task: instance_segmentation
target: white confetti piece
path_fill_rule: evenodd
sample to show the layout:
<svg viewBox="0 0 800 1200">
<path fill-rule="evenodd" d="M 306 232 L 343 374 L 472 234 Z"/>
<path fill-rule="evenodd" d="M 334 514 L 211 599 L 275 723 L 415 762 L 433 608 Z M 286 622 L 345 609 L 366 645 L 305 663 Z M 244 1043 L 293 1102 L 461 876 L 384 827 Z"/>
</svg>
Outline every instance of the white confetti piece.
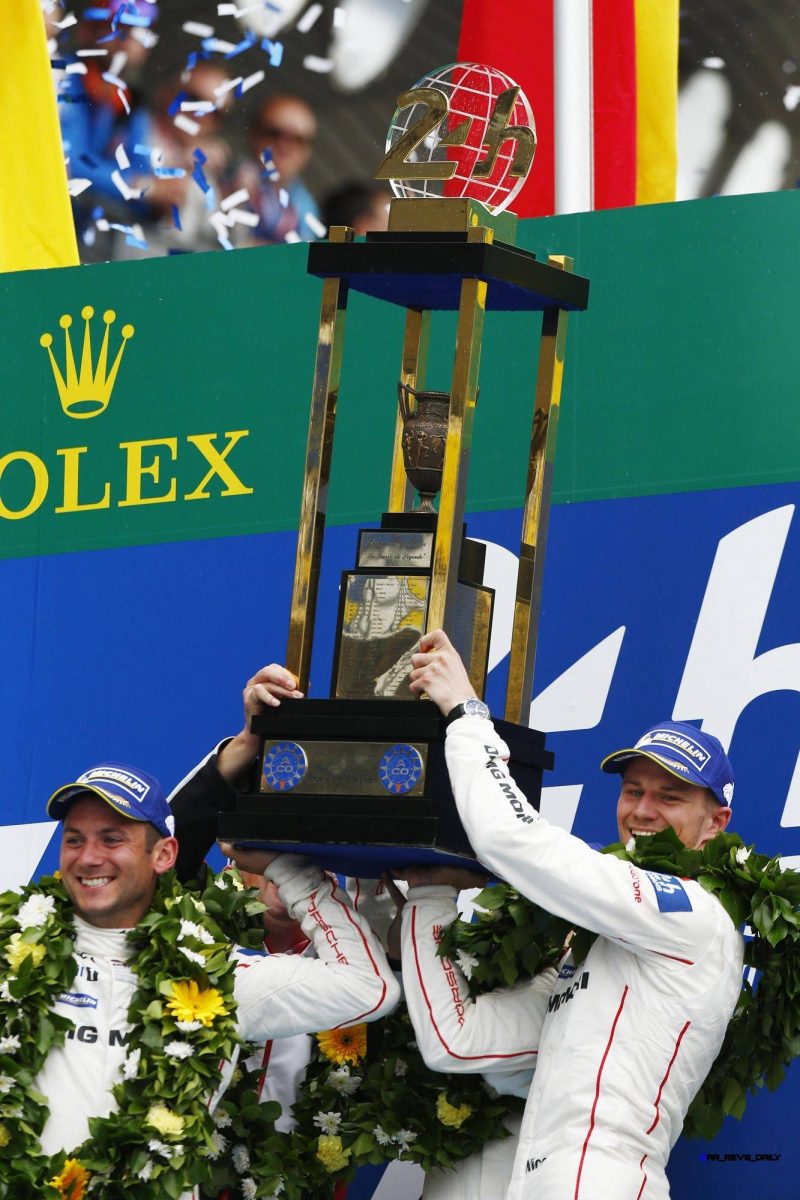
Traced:
<svg viewBox="0 0 800 1200">
<path fill-rule="evenodd" d="M 303 60 L 303 64 L 304 68 L 310 71 L 321 74 L 330 73 L 333 69 L 334 64 L 332 59 L 311 55 L 307 55 Z"/>
<path fill-rule="evenodd" d="M 308 32 L 316 22 L 323 10 L 322 3 L 313 3 L 306 11 L 297 23 L 296 27 L 298 31 L 304 34 Z"/>
<path fill-rule="evenodd" d="M 78 196 L 92 185 L 90 179 L 80 178 L 76 178 L 68 181 L 68 191 L 71 196 Z"/>
<path fill-rule="evenodd" d="M 224 249 L 234 249 L 227 235 L 228 226 L 223 214 L 215 212 L 209 216 L 209 220 L 215 230 L 218 240 Z"/>
<path fill-rule="evenodd" d="M 800 102 L 800 86 L 791 85 L 787 87 L 783 99 L 783 103 L 786 110 L 793 113 Z"/>
<path fill-rule="evenodd" d="M 247 189 L 243 188 L 233 193 L 222 201 L 220 205 L 221 210 L 225 212 L 234 207 L 240 204 L 248 202 L 249 196 Z"/>
<path fill-rule="evenodd" d="M 124 170 L 130 167 L 130 161 L 125 150 L 124 145 L 120 143 L 116 148 L 115 155 L 120 170 Z"/>
<path fill-rule="evenodd" d="M 725 61 L 721 57 L 715 56 L 710 56 L 702 60 L 702 66 L 707 68 L 717 70 L 725 69 Z"/>
<path fill-rule="evenodd" d="M 125 200 L 140 199 L 142 195 L 142 189 L 132 188 L 125 181 L 119 171 L 113 171 L 111 177 L 112 181 Z"/>
<path fill-rule="evenodd" d="M 242 76 L 239 76 L 234 79 L 228 80 L 213 89 L 213 93 L 218 99 L 237 87 L 241 83 L 243 78 Z"/>
<path fill-rule="evenodd" d="M 212 112 L 216 111 L 216 105 L 211 101 L 183 101 L 180 106 L 180 111 L 185 112 L 194 113 L 198 115 L 206 115 Z"/>
<path fill-rule="evenodd" d="M 103 232 L 108 232 L 110 227 L 109 223 L 107 219 L 101 217 L 96 220 L 95 224 L 98 231 Z"/>
<path fill-rule="evenodd" d="M 340 7 L 335 7 L 333 15 L 333 29 L 341 29 L 345 27 L 346 23 L 346 13 L 344 8 Z"/>
<path fill-rule="evenodd" d="M 159 40 L 159 36 L 151 29 L 144 27 L 134 27 L 130 30 L 129 35 L 132 39 L 137 41 L 148 50 L 153 49 Z"/>
<path fill-rule="evenodd" d="M 123 80 L 110 71 L 103 73 L 102 77 L 104 81 L 115 87 L 119 90 L 124 90 L 126 86 Z"/>
<path fill-rule="evenodd" d="M 301 242 L 303 240 L 298 233 L 294 230 L 290 230 L 286 235 L 284 239 L 286 243 L 292 244 Z"/>
<path fill-rule="evenodd" d="M 77 16 L 73 13 L 68 13 L 62 20 L 56 23 L 56 28 L 63 30 L 76 24 L 77 24 Z"/>
<path fill-rule="evenodd" d="M 173 118 L 173 124 L 179 129 L 191 136 L 195 136 L 199 134 L 200 130 L 200 126 L 198 122 L 180 113 Z"/>
<path fill-rule="evenodd" d="M 119 51 L 114 54 L 109 67 L 109 73 L 113 76 L 120 78 L 128 59 L 127 53 L 123 51 Z"/>
<path fill-rule="evenodd" d="M 215 52 L 224 54 L 228 54 L 236 48 L 235 44 L 221 39 L 213 38 L 208 39 L 204 48 L 210 52 Z"/>
<path fill-rule="evenodd" d="M 76 54 L 78 58 L 103 56 L 107 56 L 108 52 L 106 49 L 99 49 L 87 49 L 77 50 Z"/>
<path fill-rule="evenodd" d="M 237 16 L 237 7 L 235 3 L 219 3 L 217 6 L 217 12 L 219 16 Z"/>
<path fill-rule="evenodd" d="M 259 216 L 255 213 L 239 209 L 233 209 L 230 214 L 232 221 L 253 228 L 257 226 L 259 222 Z"/>
<path fill-rule="evenodd" d="M 118 97 L 127 114 L 130 115 L 131 109 L 126 93 L 126 89 L 123 87 L 118 89 Z"/>
<path fill-rule="evenodd" d="M 279 188 L 279 201 L 282 207 L 287 207 L 289 203 L 289 194 L 287 190 L 283 188 Z"/>
<path fill-rule="evenodd" d="M 265 77 L 265 72 L 261 70 L 252 74 L 244 79 L 241 86 L 242 94 L 254 86 L 262 81 Z"/>
<path fill-rule="evenodd" d="M 327 227 L 311 212 L 305 214 L 305 223 L 312 232 L 318 238 L 324 238 L 327 234 Z"/>
<path fill-rule="evenodd" d="M 84 62 L 75 62 L 71 63 L 68 63 L 66 67 L 66 72 L 69 74 L 86 74 L 88 70 Z"/>
<path fill-rule="evenodd" d="M 209 38 L 213 37 L 215 32 L 213 27 L 200 22 L 190 21 L 186 21 L 182 27 L 183 31 L 191 35 L 203 38 Z"/>
</svg>

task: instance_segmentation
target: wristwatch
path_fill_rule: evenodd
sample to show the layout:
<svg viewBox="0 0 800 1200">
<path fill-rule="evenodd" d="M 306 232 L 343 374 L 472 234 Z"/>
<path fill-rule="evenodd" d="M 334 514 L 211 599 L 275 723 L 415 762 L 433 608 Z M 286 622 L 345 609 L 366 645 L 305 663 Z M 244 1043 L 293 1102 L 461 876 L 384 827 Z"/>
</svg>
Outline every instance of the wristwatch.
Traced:
<svg viewBox="0 0 800 1200">
<path fill-rule="evenodd" d="M 471 697 L 453 707 L 448 713 L 445 718 L 445 727 L 449 726 L 452 722 L 463 716 L 482 718 L 490 718 L 490 711 L 487 705 L 482 701 L 474 697 Z"/>
</svg>

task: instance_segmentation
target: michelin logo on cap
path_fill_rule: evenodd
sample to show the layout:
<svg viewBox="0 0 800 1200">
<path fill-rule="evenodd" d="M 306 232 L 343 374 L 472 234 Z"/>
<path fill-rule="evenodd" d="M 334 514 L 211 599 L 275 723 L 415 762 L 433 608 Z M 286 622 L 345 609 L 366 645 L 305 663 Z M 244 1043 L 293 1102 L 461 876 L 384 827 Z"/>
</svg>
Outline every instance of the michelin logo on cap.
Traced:
<svg viewBox="0 0 800 1200">
<path fill-rule="evenodd" d="M 710 754 L 695 742 L 686 737 L 665 729 L 654 729 L 649 731 L 637 742 L 635 748 L 640 749 L 651 746 L 669 746 L 676 754 L 682 754 L 689 759 L 696 770 L 702 772 L 710 760 Z"/>
<path fill-rule="evenodd" d="M 150 785 L 140 778 L 132 773 L 112 768 L 95 768 L 85 772 L 78 778 L 77 783 L 100 785 L 104 782 L 112 782 L 128 793 L 141 804 L 146 798 L 150 790 Z"/>
</svg>

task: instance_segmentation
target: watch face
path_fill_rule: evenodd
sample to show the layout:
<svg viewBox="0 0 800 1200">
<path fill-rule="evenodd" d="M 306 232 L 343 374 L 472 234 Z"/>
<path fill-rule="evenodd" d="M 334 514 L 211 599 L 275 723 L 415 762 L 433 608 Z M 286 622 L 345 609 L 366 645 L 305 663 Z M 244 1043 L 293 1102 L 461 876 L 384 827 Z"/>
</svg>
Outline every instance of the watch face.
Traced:
<svg viewBox="0 0 800 1200">
<path fill-rule="evenodd" d="M 489 715 L 489 707 L 482 701 L 476 698 L 472 698 L 465 701 L 463 705 L 464 715 L 475 717 L 480 717 L 487 718 Z"/>
</svg>

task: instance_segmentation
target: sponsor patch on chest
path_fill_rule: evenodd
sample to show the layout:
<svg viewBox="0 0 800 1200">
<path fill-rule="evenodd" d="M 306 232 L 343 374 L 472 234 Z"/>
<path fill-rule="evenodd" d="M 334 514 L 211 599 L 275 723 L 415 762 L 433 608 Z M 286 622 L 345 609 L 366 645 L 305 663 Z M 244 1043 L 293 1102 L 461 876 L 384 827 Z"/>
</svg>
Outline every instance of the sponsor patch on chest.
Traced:
<svg viewBox="0 0 800 1200">
<path fill-rule="evenodd" d="M 689 897 L 680 880 L 673 876 L 647 871 L 642 873 L 650 881 L 655 893 L 659 910 L 663 912 L 671 912 L 692 911 L 692 905 Z"/>
</svg>

